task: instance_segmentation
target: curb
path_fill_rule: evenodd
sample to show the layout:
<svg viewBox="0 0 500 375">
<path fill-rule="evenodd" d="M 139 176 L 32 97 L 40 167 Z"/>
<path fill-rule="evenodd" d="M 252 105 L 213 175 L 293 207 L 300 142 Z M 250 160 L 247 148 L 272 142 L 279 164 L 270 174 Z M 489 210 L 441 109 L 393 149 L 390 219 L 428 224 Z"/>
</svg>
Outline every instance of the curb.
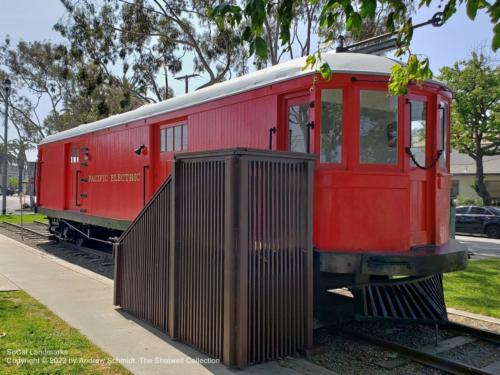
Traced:
<svg viewBox="0 0 500 375">
<path fill-rule="evenodd" d="M 500 325 L 500 319 L 483 315 L 464 311 L 452 308 L 447 308 L 447 312 L 450 314 L 468 318 L 486 322 Z"/>
</svg>

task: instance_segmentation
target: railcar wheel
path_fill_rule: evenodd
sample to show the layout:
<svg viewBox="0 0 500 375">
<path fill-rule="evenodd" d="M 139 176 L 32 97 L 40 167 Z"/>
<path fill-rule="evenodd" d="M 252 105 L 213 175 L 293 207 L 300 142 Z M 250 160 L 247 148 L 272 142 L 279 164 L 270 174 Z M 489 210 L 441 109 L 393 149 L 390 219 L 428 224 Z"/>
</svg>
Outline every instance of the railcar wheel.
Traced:
<svg viewBox="0 0 500 375">
<path fill-rule="evenodd" d="M 75 241 L 75 245 L 78 247 L 81 247 L 82 246 L 84 242 L 84 238 L 80 236 L 81 237 L 77 237 Z"/>
<path fill-rule="evenodd" d="M 485 233 L 489 238 L 496 238 L 496 239 L 500 238 L 500 226 L 496 225 L 490 225 L 486 228 Z"/>
</svg>

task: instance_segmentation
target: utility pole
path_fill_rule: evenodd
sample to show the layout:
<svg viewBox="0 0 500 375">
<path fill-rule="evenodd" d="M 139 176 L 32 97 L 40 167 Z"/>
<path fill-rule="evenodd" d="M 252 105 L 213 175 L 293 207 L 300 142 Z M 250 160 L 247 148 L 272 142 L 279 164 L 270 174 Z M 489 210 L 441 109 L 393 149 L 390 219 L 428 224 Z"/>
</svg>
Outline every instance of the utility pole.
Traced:
<svg viewBox="0 0 500 375">
<path fill-rule="evenodd" d="M 176 80 L 184 80 L 185 82 L 185 93 L 187 94 L 189 91 L 189 83 L 188 83 L 190 78 L 193 78 L 199 76 L 199 74 L 189 74 L 191 75 L 186 75 L 178 77 L 175 77 Z"/>
<path fill-rule="evenodd" d="M 4 81 L 4 98 L 5 102 L 4 129 L 4 151 L 3 168 L 2 185 L 3 189 L 2 204 L 2 214 L 5 215 L 7 210 L 6 211 L 7 201 L 7 187 L 8 159 L 8 107 L 11 84 L 11 82 L 7 77 Z"/>
</svg>

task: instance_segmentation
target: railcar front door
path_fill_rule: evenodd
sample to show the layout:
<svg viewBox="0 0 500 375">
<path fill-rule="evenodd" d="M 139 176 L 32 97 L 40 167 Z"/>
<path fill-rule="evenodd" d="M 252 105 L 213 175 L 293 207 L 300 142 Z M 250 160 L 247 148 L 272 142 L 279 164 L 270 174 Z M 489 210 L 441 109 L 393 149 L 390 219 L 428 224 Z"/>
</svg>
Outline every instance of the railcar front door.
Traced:
<svg viewBox="0 0 500 375">
<path fill-rule="evenodd" d="M 410 189 L 411 199 L 410 203 L 411 231 L 411 241 L 412 245 L 421 245 L 431 243 L 432 237 L 431 218 L 433 201 L 429 195 L 430 181 L 429 175 L 431 170 L 426 169 L 430 161 L 430 147 L 434 144 L 428 141 L 431 139 L 430 114 L 429 103 L 426 96 L 409 95 L 407 102 L 410 121 L 410 143 L 409 145 L 412 157 L 410 161 Z"/>
<path fill-rule="evenodd" d="M 283 132 L 282 131 L 284 149 L 293 152 L 310 152 L 310 145 L 313 138 L 312 133 L 312 127 L 310 121 L 309 101 L 310 97 L 307 95 L 291 98 L 286 100 L 286 125 Z"/>
</svg>

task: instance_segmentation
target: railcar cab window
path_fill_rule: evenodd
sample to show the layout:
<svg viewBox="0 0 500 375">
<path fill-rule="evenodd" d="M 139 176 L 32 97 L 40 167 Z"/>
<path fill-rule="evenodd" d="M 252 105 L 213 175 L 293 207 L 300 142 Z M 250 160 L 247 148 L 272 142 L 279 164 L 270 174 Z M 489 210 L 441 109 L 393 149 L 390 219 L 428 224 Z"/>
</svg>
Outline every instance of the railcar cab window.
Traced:
<svg viewBox="0 0 500 375">
<path fill-rule="evenodd" d="M 307 150 L 306 142 L 307 138 L 308 127 L 309 117 L 309 106 L 307 103 L 290 105 L 288 112 L 289 138 L 289 147 L 290 151 L 295 152 L 300 152 L 305 153 Z"/>
<path fill-rule="evenodd" d="M 72 148 L 71 150 L 70 159 L 70 163 L 73 164 L 79 163 L 79 149 L 77 148 Z"/>
<path fill-rule="evenodd" d="M 360 147 L 359 151 L 360 163 L 367 164 L 396 164 L 398 160 L 398 97 L 389 96 L 386 91 L 367 90 L 360 90 Z"/>
<path fill-rule="evenodd" d="M 438 143 L 438 150 L 442 150 L 439 162 L 442 167 L 446 168 L 447 160 L 446 161 L 448 149 L 448 136 L 449 138 L 448 129 L 448 105 L 442 101 L 439 105 L 439 135 L 440 135 Z"/>
<path fill-rule="evenodd" d="M 426 159 L 426 135 L 427 121 L 426 123 L 427 106 L 425 102 L 421 101 L 412 100 L 410 101 L 411 113 L 411 132 L 410 143 L 411 151 L 414 156 L 415 160 L 421 165 L 425 165 Z M 415 166 L 415 164 L 412 160 L 410 165 Z"/>
<path fill-rule="evenodd" d="M 174 126 L 162 128 L 160 130 L 160 152 L 186 151 L 188 148 L 188 130 L 186 124 L 183 124 Z"/>
<path fill-rule="evenodd" d="M 343 110 L 342 93 L 342 89 L 324 89 L 321 93 L 321 141 L 320 162 L 327 163 L 340 163 L 342 158 L 342 116 Z"/>
</svg>

